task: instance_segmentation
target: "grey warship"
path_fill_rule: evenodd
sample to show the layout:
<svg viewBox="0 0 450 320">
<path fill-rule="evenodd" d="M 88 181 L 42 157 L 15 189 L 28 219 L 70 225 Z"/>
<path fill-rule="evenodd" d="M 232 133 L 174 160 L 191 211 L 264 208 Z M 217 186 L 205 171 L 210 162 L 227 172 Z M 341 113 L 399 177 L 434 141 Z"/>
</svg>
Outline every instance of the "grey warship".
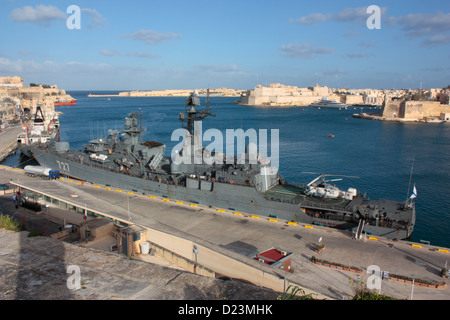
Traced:
<svg viewBox="0 0 450 320">
<path fill-rule="evenodd" d="M 165 155 L 166 144 L 154 141 L 140 141 L 141 136 L 145 130 L 142 126 L 142 113 L 132 113 L 127 116 L 122 130 L 108 130 L 106 138 L 97 138 L 84 145 L 82 150 L 71 150 L 68 142 L 56 141 L 38 145 L 19 145 L 23 154 L 30 155 L 43 167 L 60 170 L 61 174 L 76 179 L 126 190 L 182 201 L 194 203 L 261 216 L 272 217 L 289 221 L 317 225 L 351 231 L 354 237 L 359 238 L 365 233 L 395 239 L 408 239 L 413 231 L 416 218 L 414 201 L 373 200 L 351 188 L 345 192 L 328 183 L 339 179 L 330 179 L 330 175 L 323 174 L 305 185 L 296 185 L 286 182 L 278 172 L 272 173 L 270 159 L 260 156 L 255 164 L 249 161 L 253 149 L 246 146 L 244 163 L 237 161 L 237 156 L 234 161 L 200 162 L 180 163 Z M 208 95 L 205 109 L 200 110 L 200 98 L 193 92 L 186 100 L 184 113 L 179 113 L 182 126 L 193 135 L 196 122 L 214 114 L 210 113 Z M 224 155 L 211 153 L 208 149 L 193 150 L 193 141 L 184 145 L 174 157 L 185 155 L 188 150 L 192 158 L 199 152 L 208 157 L 224 157 Z"/>
</svg>

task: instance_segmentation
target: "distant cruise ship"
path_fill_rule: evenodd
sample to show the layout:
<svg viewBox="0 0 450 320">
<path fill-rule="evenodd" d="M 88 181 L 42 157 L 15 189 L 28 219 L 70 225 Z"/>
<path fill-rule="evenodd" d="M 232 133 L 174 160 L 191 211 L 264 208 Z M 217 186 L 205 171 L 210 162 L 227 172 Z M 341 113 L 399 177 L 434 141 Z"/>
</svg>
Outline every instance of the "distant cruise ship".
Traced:
<svg viewBox="0 0 450 320">
<path fill-rule="evenodd" d="M 347 109 L 348 107 L 348 105 L 332 100 L 328 100 L 328 98 L 327 97 L 323 97 L 322 99 L 318 101 L 311 104 L 309 105 L 312 107 L 324 108 Z"/>
</svg>

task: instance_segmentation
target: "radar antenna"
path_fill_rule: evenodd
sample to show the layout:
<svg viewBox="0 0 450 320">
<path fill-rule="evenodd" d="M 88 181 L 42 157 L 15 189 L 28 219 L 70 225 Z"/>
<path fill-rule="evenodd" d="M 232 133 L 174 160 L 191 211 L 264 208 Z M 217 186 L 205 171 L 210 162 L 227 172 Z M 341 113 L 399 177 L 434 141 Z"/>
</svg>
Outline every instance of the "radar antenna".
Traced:
<svg viewBox="0 0 450 320">
<path fill-rule="evenodd" d="M 188 130 L 191 135 L 195 134 L 194 133 L 194 122 L 201 120 L 207 117 L 207 116 L 211 116 L 215 117 L 215 115 L 210 113 L 209 102 L 209 89 L 207 89 L 207 95 L 206 106 L 205 110 L 196 110 L 195 106 L 200 106 L 200 101 L 199 96 L 197 91 L 194 91 L 186 100 L 185 108 L 186 108 L 185 114 L 180 112 L 179 116 L 179 120 L 183 123 L 182 127 Z"/>
</svg>

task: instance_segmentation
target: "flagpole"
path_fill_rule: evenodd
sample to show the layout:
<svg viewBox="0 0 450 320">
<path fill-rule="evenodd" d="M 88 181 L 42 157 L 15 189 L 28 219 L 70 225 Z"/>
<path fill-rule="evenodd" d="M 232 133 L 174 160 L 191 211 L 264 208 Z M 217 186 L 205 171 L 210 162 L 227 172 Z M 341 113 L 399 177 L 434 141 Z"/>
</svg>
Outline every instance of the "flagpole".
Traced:
<svg viewBox="0 0 450 320">
<path fill-rule="evenodd" d="M 415 158 L 414 157 L 411 169 L 409 182 L 408 189 L 406 197 L 405 205 L 407 205 L 409 199 L 408 195 L 409 197 L 410 189 L 410 185 L 411 183 L 413 170 Z"/>
</svg>

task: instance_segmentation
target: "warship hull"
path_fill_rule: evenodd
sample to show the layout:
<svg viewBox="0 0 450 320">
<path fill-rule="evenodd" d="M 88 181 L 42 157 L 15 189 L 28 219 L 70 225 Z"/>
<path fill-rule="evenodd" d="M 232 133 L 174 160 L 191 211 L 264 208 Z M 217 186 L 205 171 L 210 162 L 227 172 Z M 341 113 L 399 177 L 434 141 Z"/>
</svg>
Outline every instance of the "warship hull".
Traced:
<svg viewBox="0 0 450 320">
<path fill-rule="evenodd" d="M 270 190 L 263 194 L 251 186 L 232 183 L 194 179 L 187 178 L 186 183 L 182 185 L 177 185 L 163 182 L 159 179 L 148 179 L 128 173 L 114 171 L 100 164 L 86 163 L 66 157 L 57 153 L 50 153 L 45 147 L 23 146 L 20 151 L 28 156 L 32 156 L 41 166 L 59 170 L 62 175 L 76 179 L 123 190 L 127 190 L 176 200 L 202 204 L 203 205 L 255 215 L 271 217 L 309 224 L 313 224 L 345 230 L 355 233 L 358 227 L 358 221 L 349 221 L 342 217 L 351 212 L 352 205 L 356 206 L 360 204 L 349 201 L 336 202 L 333 198 L 328 200 L 336 204 L 334 212 L 327 210 L 328 214 L 307 214 L 309 210 L 326 205 L 323 199 L 318 199 L 316 203 L 310 203 L 312 197 L 308 197 L 308 201 L 298 201 L 271 199 Z M 380 224 L 374 225 L 367 224 L 364 228 L 365 233 L 393 239 L 406 239 L 411 235 L 415 220 L 414 206 L 409 223 L 411 227 L 405 228 L 387 227 Z M 402 205 L 398 202 L 390 202 L 390 205 Z"/>
</svg>

